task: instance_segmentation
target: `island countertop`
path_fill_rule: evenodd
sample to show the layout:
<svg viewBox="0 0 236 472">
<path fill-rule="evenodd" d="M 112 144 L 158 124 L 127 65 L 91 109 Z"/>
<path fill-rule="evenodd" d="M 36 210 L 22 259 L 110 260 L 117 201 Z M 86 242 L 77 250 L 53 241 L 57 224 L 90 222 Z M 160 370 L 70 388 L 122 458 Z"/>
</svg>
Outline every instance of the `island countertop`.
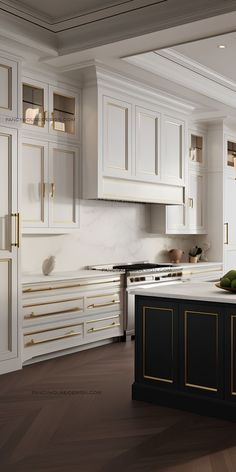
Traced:
<svg viewBox="0 0 236 472">
<path fill-rule="evenodd" d="M 150 287 L 137 288 L 132 290 L 132 293 L 136 295 L 164 298 L 205 301 L 211 302 L 224 303 L 233 304 L 231 303 L 236 303 L 236 294 L 216 287 L 214 282 L 199 282 L 183 281 L 179 283 L 167 284 L 159 285 L 154 287 L 148 286 Z"/>
</svg>

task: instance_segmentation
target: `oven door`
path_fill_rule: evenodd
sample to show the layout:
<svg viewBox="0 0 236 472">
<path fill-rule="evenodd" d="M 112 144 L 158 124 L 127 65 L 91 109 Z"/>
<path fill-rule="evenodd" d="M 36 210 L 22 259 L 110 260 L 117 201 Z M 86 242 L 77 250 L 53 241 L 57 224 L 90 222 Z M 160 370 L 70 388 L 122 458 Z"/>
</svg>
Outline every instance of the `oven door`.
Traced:
<svg viewBox="0 0 236 472">
<path fill-rule="evenodd" d="M 125 306 L 125 310 L 124 310 L 126 317 L 124 325 L 125 329 L 125 335 L 128 336 L 133 336 L 135 333 L 135 295 L 132 290 L 139 288 L 141 289 L 145 289 L 159 287 L 162 285 L 170 285 L 180 283 L 184 282 L 182 281 L 184 280 L 176 279 L 175 280 L 159 282 L 158 283 L 144 284 L 140 284 L 135 286 L 129 287 L 126 289 Z"/>
</svg>

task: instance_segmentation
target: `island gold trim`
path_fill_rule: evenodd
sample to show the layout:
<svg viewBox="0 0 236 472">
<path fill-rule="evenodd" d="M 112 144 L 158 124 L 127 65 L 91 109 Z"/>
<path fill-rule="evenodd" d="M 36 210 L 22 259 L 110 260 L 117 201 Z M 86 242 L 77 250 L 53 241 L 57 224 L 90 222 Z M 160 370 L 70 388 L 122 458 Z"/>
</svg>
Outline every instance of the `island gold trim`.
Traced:
<svg viewBox="0 0 236 472">
<path fill-rule="evenodd" d="M 174 354 L 174 341 L 173 337 L 174 333 L 173 320 L 173 316 L 174 310 L 169 308 L 158 307 L 154 307 L 144 306 L 143 309 L 143 378 L 154 380 L 166 383 L 170 383 L 173 384 L 174 380 L 173 378 L 168 379 L 168 378 L 149 376 L 145 374 L 145 349 L 146 345 L 145 336 L 145 323 L 146 309 L 153 309 L 161 311 L 170 311 L 172 314 L 172 360 L 173 362 Z"/>
<path fill-rule="evenodd" d="M 218 357 L 219 345 L 219 339 L 218 333 L 219 329 L 218 326 L 219 318 L 219 314 L 217 313 L 202 312 L 198 311 L 187 310 L 185 311 L 184 312 L 184 385 L 188 387 L 201 389 L 202 390 L 210 391 L 214 392 L 218 392 L 218 388 L 209 387 L 196 384 L 189 383 L 187 380 L 187 369 L 188 371 L 187 364 L 187 350 L 188 346 L 187 339 L 187 314 L 189 313 L 201 315 L 206 315 L 215 316 L 217 321 L 216 326 L 216 360 L 217 366 L 219 361 Z"/>
<path fill-rule="evenodd" d="M 234 326 L 234 318 L 236 318 L 236 315 L 231 315 L 231 394 L 232 396 L 236 396 L 236 392 L 234 390 L 234 334 L 233 330 Z"/>
</svg>

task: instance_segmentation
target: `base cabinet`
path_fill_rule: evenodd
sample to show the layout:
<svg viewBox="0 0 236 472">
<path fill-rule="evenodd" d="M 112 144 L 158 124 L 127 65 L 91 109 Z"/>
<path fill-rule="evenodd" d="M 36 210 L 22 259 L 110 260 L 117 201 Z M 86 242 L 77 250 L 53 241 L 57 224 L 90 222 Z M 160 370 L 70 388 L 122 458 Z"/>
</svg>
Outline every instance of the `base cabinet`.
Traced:
<svg viewBox="0 0 236 472">
<path fill-rule="evenodd" d="M 234 305 L 190 301 L 186 303 L 179 300 L 166 300 L 156 297 L 136 296 L 136 328 L 135 367 L 135 381 L 133 385 L 133 399 L 148 401 L 205 414 L 236 420 L 236 411 L 235 407 L 236 391 L 236 310 Z"/>
<path fill-rule="evenodd" d="M 120 276 L 88 279 L 76 279 L 23 284 L 23 305 L 22 310 L 23 324 L 22 344 L 23 356 L 23 362 L 40 359 L 47 354 L 52 356 L 61 351 L 66 355 L 66 350 L 112 338 L 123 336 L 123 307 Z"/>
</svg>

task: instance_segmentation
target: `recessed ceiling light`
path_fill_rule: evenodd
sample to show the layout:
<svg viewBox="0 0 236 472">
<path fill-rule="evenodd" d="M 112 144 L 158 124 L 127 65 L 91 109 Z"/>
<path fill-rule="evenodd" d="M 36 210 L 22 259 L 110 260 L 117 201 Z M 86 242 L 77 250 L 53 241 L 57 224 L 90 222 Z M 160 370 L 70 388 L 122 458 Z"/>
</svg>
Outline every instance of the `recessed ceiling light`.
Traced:
<svg viewBox="0 0 236 472">
<path fill-rule="evenodd" d="M 225 49 L 226 47 L 226 45 L 222 44 L 218 45 L 218 48 L 221 49 Z"/>
</svg>

